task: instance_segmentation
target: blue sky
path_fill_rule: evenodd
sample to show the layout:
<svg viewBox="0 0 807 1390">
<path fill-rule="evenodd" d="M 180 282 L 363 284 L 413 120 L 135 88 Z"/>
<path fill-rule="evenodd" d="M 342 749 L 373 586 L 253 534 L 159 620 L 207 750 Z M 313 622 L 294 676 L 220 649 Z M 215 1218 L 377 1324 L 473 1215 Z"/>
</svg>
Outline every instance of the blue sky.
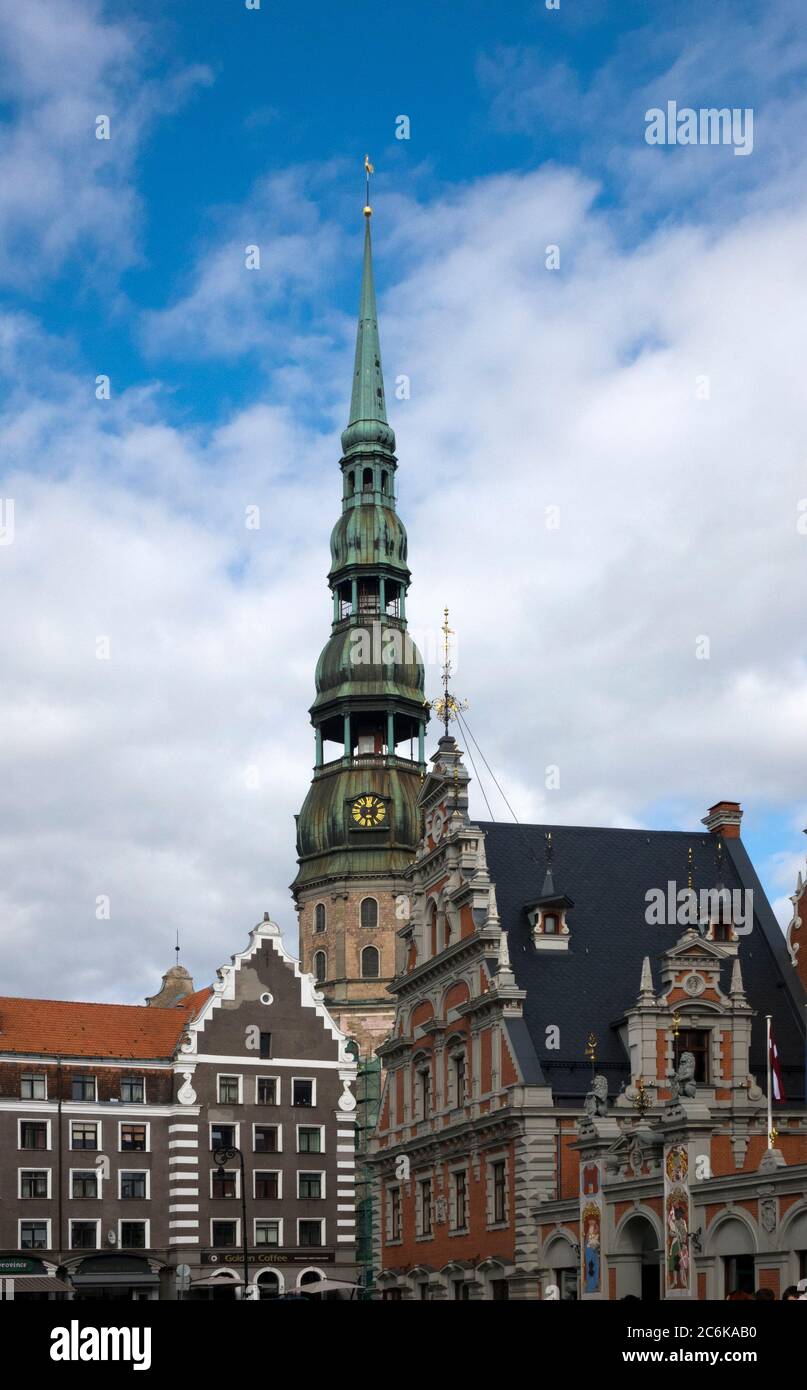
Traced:
<svg viewBox="0 0 807 1390">
<path fill-rule="evenodd" d="M 725 796 L 744 802 L 746 838 L 783 922 L 805 850 L 807 710 L 803 609 L 807 537 L 798 520 L 807 485 L 803 400 L 807 26 L 799 5 L 562 2 L 377 5 L 188 0 L 117 8 L 97 0 L 0 1 L 0 451 L 3 496 L 16 499 L 17 539 L 1 550 L 8 619 L 0 837 L 4 975 L 17 991 L 134 999 L 152 991 L 179 928 L 202 980 L 269 908 L 293 946 L 293 821 L 310 775 L 312 670 L 328 630 L 328 535 L 338 510 L 338 433 L 345 422 L 361 249 L 364 151 L 376 162 L 374 236 L 384 361 L 414 578 L 409 610 L 436 685 L 436 632 L 446 602 L 459 633 L 458 672 L 475 733 L 522 819 L 697 827 L 709 804 Z M 754 153 L 740 159 L 727 147 L 648 147 L 644 112 L 667 103 L 754 108 Z M 244 246 L 261 245 L 261 273 L 244 270 Z M 34 946 L 44 935 L 54 944 L 45 979 Z M 412 399 L 397 402 L 390 383 L 408 376 Z M 94 399 L 97 375 L 111 377 L 111 400 Z M 261 530 L 245 531 L 244 509 L 258 504 Z M 93 138 L 99 113 L 111 118 L 110 141 Z M 98 925 L 94 903 L 111 897 L 111 921 Z M 546 270 L 547 246 L 560 246 L 560 271 Z M 111 660 L 96 659 L 97 636 L 110 637 Z M 561 767 L 559 790 L 545 788 L 547 766 Z M 400 114 L 411 121 L 410 139 L 394 138 Z M 550 506 L 563 514 L 556 534 L 544 522 Z"/>
</svg>

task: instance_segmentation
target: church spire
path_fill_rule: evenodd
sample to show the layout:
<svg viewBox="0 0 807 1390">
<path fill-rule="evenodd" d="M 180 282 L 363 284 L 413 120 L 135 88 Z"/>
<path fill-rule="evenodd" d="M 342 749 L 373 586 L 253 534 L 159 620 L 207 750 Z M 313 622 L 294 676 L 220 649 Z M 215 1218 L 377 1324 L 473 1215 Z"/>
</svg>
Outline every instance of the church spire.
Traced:
<svg viewBox="0 0 807 1390">
<path fill-rule="evenodd" d="M 373 270 L 370 223 L 372 211 L 368 205 L 364 208 L 365 222 L 364 256 L 350 410 L 348 426 L 342 435 L 342 447 L 345 454 L 378 448 L 392 455 L 395 449 L 395 435 L 387 421 Z"/>
</svg>

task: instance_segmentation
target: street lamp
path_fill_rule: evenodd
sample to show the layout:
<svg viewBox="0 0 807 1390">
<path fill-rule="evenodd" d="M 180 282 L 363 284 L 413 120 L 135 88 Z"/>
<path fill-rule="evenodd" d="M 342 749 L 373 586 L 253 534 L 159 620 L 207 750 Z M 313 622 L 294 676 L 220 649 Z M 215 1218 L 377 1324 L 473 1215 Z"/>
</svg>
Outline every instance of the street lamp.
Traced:
<svg viewBox="0 0 807 1390">
<path fill-rule="evenodd" d="M 236 1157 L 239 1157 L 241 1180 L 242 1238 L 243 1273 L 244 1285 L 243 1299 L 247 1301 L 249 1280 L 248 1271 L 248 1245 L 246 1203 L 246 1189 L 244 1157 L 242 1151 L 234 1146 L 222 1146 L 214 1150 L 214 1160 L 217 1166 L 216 1178 L 225 1176 L 224 1165 Z"/>
</svg>

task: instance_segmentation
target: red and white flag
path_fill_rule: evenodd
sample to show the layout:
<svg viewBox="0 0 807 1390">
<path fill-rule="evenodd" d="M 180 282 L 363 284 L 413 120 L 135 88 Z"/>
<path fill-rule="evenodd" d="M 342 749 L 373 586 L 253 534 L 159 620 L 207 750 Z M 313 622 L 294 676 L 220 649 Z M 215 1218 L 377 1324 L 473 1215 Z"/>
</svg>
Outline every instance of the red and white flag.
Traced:
<svg viewBox="0 0 807 1390">
<path fill-rule="evenodd" d="M 787 1099 L 785 1093 L 779 1060 L 777 1047 L 771 1025 L 769 1037 L 771 1083 L 772 1091 L 772 1099 L 777 1102 L 783 1102 Z"/>
</svg>

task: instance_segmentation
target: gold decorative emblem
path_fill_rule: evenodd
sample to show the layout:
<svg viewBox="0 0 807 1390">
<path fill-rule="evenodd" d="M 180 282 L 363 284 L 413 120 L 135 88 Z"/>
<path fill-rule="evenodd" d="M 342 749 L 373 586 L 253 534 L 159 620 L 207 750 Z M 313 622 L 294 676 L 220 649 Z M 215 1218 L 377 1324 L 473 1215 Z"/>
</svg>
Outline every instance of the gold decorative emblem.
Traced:
<svg viewBox="0 0 807 1390">
<path fill-rule="evenodd" d="M 365 794 L 355 800 L 352 807 L 352 816 L 357 825 L 363 828 L 371 828 L 379 826 L 385 821 L 387 809 L 385 803 L 377 796 L 370 794 Z"/>
</svg>

